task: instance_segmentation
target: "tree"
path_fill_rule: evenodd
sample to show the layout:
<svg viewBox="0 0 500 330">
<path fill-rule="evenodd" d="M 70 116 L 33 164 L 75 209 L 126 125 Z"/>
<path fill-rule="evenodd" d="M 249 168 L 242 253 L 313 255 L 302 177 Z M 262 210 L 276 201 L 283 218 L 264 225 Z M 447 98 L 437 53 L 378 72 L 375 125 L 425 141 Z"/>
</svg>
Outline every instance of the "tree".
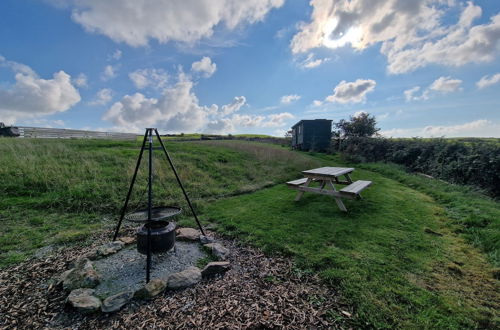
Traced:
<svg viewBox="0 0 500 330">
<path fill-rule="evenodd" d="M 334 123 L 334 127 L 338 129 L 332 133 L 336 136 L 343 138 L 350 137 L 370 137 L 379 134 L 377 133 L 380 129 L 376 127 L 377 123 L 375 117 L 365 112 L 363 112 L 356 116 L 350 116 L 349 120 L 342 119 L 338 123 Z"/>
</svg>

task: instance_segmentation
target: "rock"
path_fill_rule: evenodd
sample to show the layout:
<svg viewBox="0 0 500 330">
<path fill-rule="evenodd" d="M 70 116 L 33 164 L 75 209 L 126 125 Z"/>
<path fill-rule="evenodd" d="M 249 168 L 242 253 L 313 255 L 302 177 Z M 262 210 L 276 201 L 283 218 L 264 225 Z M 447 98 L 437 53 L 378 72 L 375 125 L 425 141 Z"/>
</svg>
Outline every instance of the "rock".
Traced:
<svg viewBox="0 0 500 330">
<path fill-rule="evenodd" d="M 132 299 L 134 295 L 134 291 L 126 291 L 111 296 L 105 299 L 102 304 L 101 308 L 102 312 L 109 313 L 118 311 Z"/>
<path fill-rule="evenodd" d="M 204 235 L 200 235 L 199 238 L 199 239 L 201 243 L 201 244 L 205 244 L 214 243 L 215 241 L 215 239 Z"/>
<path fill-rule="evenodd" d="M 92 288 L 96 287 L 99 283 L 99 276 L 94 268 L 92 263 L 89 259 L 85 258 L 79 258 L 75 263 L 75 268 L 72 269 L 63 273 L 61 277 L 63 284 L 63 288 L 69 291 L 80 288 Z"/>
<path fill-rule="evenodd" d="M 143 287 L 136 291 L 134 295 L 135 298 L 142 299 L 150 299 L 158 295 L 165 290 L 165 289 L 167 285 L 166 281 L 161 279 L 153 279 Z"/>
<path fill-rule="evenodd" d="M 58 283 L 62 284 L 68 276 L 73 270 L 74 269 L 69 269 L 71 270 L 68 270 L 62 273 L 59 279 L 59 282 Z"/>
<path fill-rule="evenodd" d="M 125 243 L 124 243 L 120 241 L 114 241 L 105 244 L 97 248 L 97 252 L 99 256 L 105 256 L 116 253 L 124 247 Z"/>
<path fill-rule="evenodd" d="M 95 249 L 86 253 L 83 257 L 88 259 L 90 260 L 94 260 L 98 259 L 100 255 L 96 249 Z"/>
<path fill-rule="evenodd" d="M 137 240 L 135 239 L 137 238 L 129 236 L 131 237 L 123 237 L 119 238 L 119 242 L 120 241 L 127 245 L 130 244 L 134 243 Z"/>
<path fill-rule="evenodd" d="M 55 249 L 53 246 L 49 245 L 38 249 L 34 254 L 34 257 L 38 259 L 44 258 L 55 251 Z"/>
<path fill-rule="evenodd" d="M 93 296 L 94 290 L 92 289 L 74 289 L 69 295 L 66 300 L 68 304 L 80 312 L 85 313 L 90 313 L 98 311 L 101 307 L 101 302 L 99 298 Z"/>
<path fill-rule="evenodd" d="M 180 240 L 198 241 L 200 235 L 200 231 L 193 228 L 179 228 L 176 233 L 176 238 Z"/>
<path fill-rule="evenodd" d="M 227 257 L 230 251 L 219 243 L 208 243 L 210 244 L 206 244 L 203 246 L 207 248 L 220 260 L 226 260 Z"/>
<path fill-rule="evenodd" d="M 174 274 L 170 275 L 167 282 L 167 287 L 170 289 L 179 289 L 191 286 L 201 281 L 202 276 L 199 268 L 192 266 L 185 270 Z"/>
<path fill-rule="evenodd" d="M 221 261 L 219 262 L 211 262 L 207 264 L 201 272 L 203 278 L 204 277 L 209 277 L 217 274 L 221 274 L 229 270 L 230 268 L 230 263 L 226 261 Z"/>
</svg>

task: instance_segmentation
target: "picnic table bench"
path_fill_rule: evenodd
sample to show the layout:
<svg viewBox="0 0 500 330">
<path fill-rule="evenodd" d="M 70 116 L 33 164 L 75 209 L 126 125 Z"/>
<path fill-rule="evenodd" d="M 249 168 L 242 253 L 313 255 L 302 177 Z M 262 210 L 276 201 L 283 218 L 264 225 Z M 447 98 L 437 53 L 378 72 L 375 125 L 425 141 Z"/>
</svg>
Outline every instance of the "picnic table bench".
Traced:
<svg viewBox="0 0 500 330">
<path fill-rule="evenodd" d="M 329 167 L 322 167 L 301 172 L 305 177 L 285 183 L 291 188 L 298 190 L 295 201 L 299 201 L 305 192 L 310 192 L 332 196 L 333 196 L 339 208 L 343 211 L 348 211 L 340 198 L 356 199 L 360 199 L 363 190 L 373 183 L 370 181 L 360 180 L 353 182 L 349 174 L 353 172 L 355 168 Z M 318 182 L 321 184 L 319 188 L 308 186 L 313 182 Z M 339 190 L 336 189 L 335 184 L 345 185 L 347 186 Z M 325 189 L 325 187 L 332 188 L 330 189 Z"/>
</svg>

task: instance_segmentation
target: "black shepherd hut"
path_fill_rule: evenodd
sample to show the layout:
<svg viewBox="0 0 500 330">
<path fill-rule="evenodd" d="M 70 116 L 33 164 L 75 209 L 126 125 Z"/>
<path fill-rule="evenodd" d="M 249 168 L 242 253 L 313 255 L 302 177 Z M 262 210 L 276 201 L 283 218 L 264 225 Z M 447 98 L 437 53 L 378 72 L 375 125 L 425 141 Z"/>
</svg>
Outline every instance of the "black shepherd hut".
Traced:
<svg viewBox="0 0 500 330">
<path fill-rule="evenodd" d="M 313 150 L 320 151 L 327 150 L 330 145 L 332 120 L 322 119 L 315 119 L 313 120 L 301 120 L 292 127 L 292 148 L 302 150 Z"/>
</svg>

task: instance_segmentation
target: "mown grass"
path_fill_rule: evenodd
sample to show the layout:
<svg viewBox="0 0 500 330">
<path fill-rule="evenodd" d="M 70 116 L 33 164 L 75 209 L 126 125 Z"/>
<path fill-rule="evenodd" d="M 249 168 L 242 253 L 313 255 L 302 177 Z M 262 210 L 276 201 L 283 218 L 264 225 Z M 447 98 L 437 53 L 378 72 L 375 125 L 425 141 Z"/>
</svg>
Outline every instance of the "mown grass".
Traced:
<svg viewBox="0 0 500 330">
<path fill-rule="evenodd" d="M 136 141 L 4 139 L 0 140 L 0 218 L 2 222 L 0 233 L 0 267 L 17 262 L 32 254 L 35 249 L 45 245 L 60 242 L 62 238 L 82 239 L 103 224 L 103 218 L 109 218 L 108 224 L 112 226 L 122 206 L 135 166 L 141 143 Z M 244 151 L 254 149 L 254 143 L 235 142 L 243 147 L 238 150 L 231 150 L 220 146 L 215 142 L 206 143 L 167 142 L 167 146 L 187 190 L 197 206 L 207 199 L 248 192 L 286 180 L 301 168 L 313 166 L 319 162 L 306 157 L 271 158 L 273 153 L 287 152 L 273 147 L 268 153 L 257 154 Z M 159 149 L 154 156 L 155 177 L 154 190 L 154 199 L 158 204 L 176 204 L 188 210 L 172 172 Z M 145 206 L 145 193 L 147 185 L 146 169 L 147 163 L 145 159 L 141 167 L 129 209 Z"/>
<path fill-rule="evenodd" d="M 296 192 L 280 185 L 250 194 L 221 200 L 207 206 L 204 213 L 220 225 L 219 230 L 261 247 L 271 253 L 279 252 L 295 257 L 301 268 L 320 275 L 334 287 L 340 287 L 342 292 L 356 307 L 355 325 L 359 327 L 393 328 L 426 328 L 453 329 L 499 326 L 499 282 L 493 278 L 493 269 L 480 252 L 458 235 L 465 228 L 464 223 L 455 219 L 470 218 L 470 209 L 481 210 L 481 218 L 496 224 L 487 230 L 491 235 L 465 236 L 470 239 L 482 241 L 478 246 L 484 248 L 484 244 L 490 244 L 498 250 L 498 235 L 499 208 L 496 202 L 476 194 L 473 198 L 461 188 L 435 180 L 434 184 L 414 184 L 422 178 L 407 174 L 399 168 L 377 164 L 363 165 L 378 172 L 357 169 L 353 178 L 374 180 L 374 185 L 367 190 L 362 201 L 346 201 L 349 213 L 341 213 L 330 197 L 306 193 L 299 203 L 292 202 Z M 341 164 L 339 159 L 321 155 L 323 161 L 337 166 Z M 427 194 L 426 189 L 442 197 L 438 201 Z M 450 209 L 456 218 L 450 218 Z M 450 208 L 454 204 L 461 204 L 456 208 Z"/>
<path fill-rule="evenodd" d="M 358 167 L 382 174 L 390 177 L 405 185 L 422 192 L 430 196 L 443 206 L 447 216 L 451 220 L 451 228 L 457 233 L 461 234 L 468 239 L 468 241 L 485 252 L 489 259 L 496 267 L 500 267 L 500 210 L 499 203 L 479 192 L 476 188 L 451 184 L 438 180 L 418 175 L 413 175 L 406 173 L 403 167 L 394 164 L 378 163 L 373 163 L 369 164 L 357 164 Z"/>
</svg>

